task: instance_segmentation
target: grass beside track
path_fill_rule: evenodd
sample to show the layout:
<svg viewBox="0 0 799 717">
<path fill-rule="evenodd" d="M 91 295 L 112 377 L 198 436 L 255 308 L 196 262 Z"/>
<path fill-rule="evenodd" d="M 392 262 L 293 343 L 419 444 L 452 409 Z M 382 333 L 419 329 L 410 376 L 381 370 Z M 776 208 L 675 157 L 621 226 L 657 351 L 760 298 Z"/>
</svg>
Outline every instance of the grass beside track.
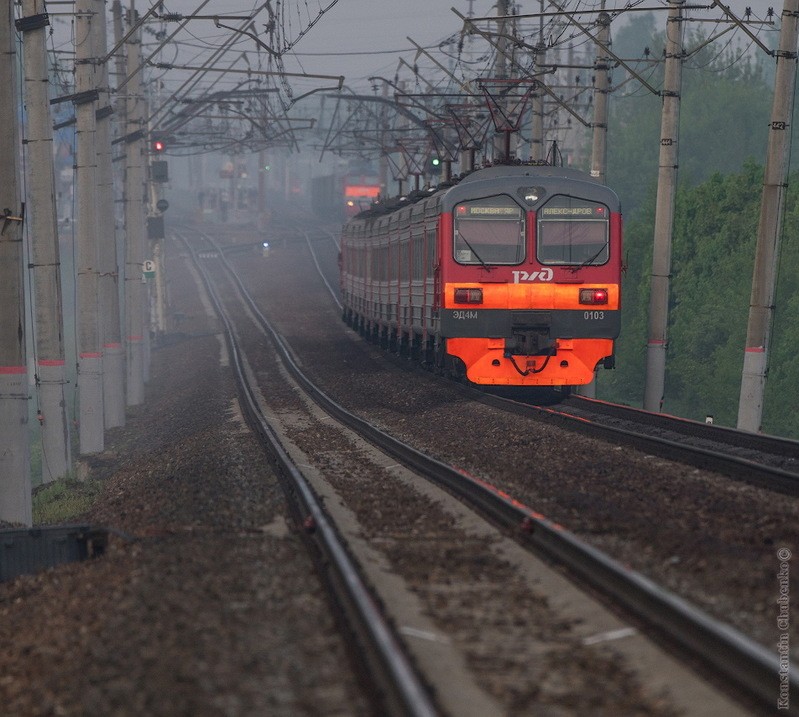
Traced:
<svg viewBox="0 0 799 717">
<path fill-rule="evenodd" d="M 79 481 L 73 478 L 65 478 L 40 486 L 34 490 L 32 507 L 33 513 L 33 525 L 41 525 L 74 522 L 87 512 L 99 494 L 101 487 L 99 482 L 91 480 Z"/>
</svg>

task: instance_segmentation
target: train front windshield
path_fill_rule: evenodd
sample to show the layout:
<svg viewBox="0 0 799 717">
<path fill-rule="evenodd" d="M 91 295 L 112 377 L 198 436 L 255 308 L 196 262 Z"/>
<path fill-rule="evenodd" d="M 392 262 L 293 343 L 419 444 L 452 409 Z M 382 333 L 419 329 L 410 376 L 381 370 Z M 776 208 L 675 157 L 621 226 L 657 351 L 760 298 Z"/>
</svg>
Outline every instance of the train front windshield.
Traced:
<svg viewBox="0 0 799 717">
<path fill-rule="evenodd" d="M 525 259 L 525 219 L 523 210 L 508 196 L 497 196 L 484 199 L 461 203 L 456 206 L 454 212 L 454 259 L 460 264 L 494 265 L 501 264 L 519 264 Z"/>
<path fill-rule="evenodd" d="M 609 260 L 609 209 L 604 205 L 563 196 L 557 196 L 538 211 L 537 232 L 537 257 L 540 263 L 554 265 L 603 265 Z"/>
</svg>

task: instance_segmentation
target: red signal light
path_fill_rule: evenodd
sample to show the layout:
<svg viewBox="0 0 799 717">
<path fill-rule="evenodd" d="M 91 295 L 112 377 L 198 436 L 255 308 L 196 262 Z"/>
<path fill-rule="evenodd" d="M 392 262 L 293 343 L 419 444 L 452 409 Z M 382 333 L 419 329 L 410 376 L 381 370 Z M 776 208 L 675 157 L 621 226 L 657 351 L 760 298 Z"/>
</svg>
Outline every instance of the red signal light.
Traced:
<svg viewBox="0 0 799 717">
<path fill-rule="evenodd" d="M 153 150 L 156 152 L 160 152 L 164 151 L 165 147 L 165 143 L 161 140 L 154 140 L 152 144 Z"/>
<path fill-rule="evenodd" d="M 456 288 L 454 292 L 454 299 L 455 303 L 483 304 L 483 290 L 480 288 Z"/>
<path fill-rule="evenodd" d="M 592 289 L 580 289 L 579 296 L 579 303 L 582 304 L 597 305 L 608 304 L 608 290 L 604 288 L 594 288 Z"/>
</svg>

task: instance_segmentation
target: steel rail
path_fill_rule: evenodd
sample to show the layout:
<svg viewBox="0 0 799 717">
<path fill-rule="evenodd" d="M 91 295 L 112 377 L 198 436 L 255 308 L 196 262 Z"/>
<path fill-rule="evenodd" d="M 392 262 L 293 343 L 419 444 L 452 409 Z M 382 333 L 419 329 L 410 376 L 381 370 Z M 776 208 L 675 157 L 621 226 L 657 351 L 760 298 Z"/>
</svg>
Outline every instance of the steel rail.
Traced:
<svg viewBox="0 0 799 717">
<path fill-rule="evenodd" d="M 551 407 L 537 406 L 487 394 L 475 389 L 467 388 L 476 401 L 519 415 L 530 417 L 544 417 L 563 428 L 573 430 L 599 438 L 625 444 L 669 460 L 673 460 L 706 470 L 720 473 L 756 486 L 792 496 L 799 496 L 799 474 L 791 471 L 718 450 L 696 446 L 670 439 L 603 423 Z"/>
<path fill-rule="evenodd" d="M 309 234 L 309 232 L 303 232 L 305 240 L 310 252 L 317 271 L 340 311 L 343 307 L 335 292 L 322 271 L 315 253 L 311 245 Z"/>
<path fill-rule="evenodd" d="M 293 357 L 291 348 L 263 314 L 224 255 L 220 252 L 221 260 L 230 273 L 249 309 L 272 339 L 282 361 L 294 380 L 329 414 L 413 470 L 432 480 L 508 530 L 523 544 L 527 543 L 564 565 L 575 575 L 585 580 L 637 617 L 665 634 L 672 642 L 700 659 L 737 689 L 743 690 L 763 707 L 773 708 L 779 692 L 780 662 L 779 657 L 734 628 L 717 620 L 685 600 L 584 542 L 564 528 L 491 484 L 428 456 L 388 434 L 367 421 L 351 413 L 319 389 L 302 371 Z M 789 664 L 788 673 L 791 707 L 786 714 L 799 716 L 799 668 Z"/>
<path fill-rule="evenodd" d="M 572 395 L 565 403 L 586 404 L 589 410 L 626 420 L 634 420 L 668 430 L 683 432 L 693 437 L 773 454 L 799 460 L 799 441 L 769 434 L 757 433 L 662 413 L 655 413 L 639 408 L 581 396 Z"/>
<path fill-rule="evenodd" d="M 438 712 L 390 626 L 368 588 L 332 522 L 322 507 L 313 490 L 286 451 L 261 411 L 253 388 L 250 383 L 238 346 L 233 326 L 216 292 L 206 268 L 198 258 L 194 248 L 184 235 L 178 234 L 190 253 L 225 331 L 225 337 L 244 413 L 257 435 L 268 444 L 287 482 L 286 496 L 290 503 L 298 502 L 301 511 L 297 515 L 306 516 L 303 526 L 324 558 L 320 563 L 320 573 L 327 576 L 337 598 L 344 603 L 344 609 L 348 618 L 357 620 L 358 634 L 366 636 L 373 670 L 378 666 L 383 698 L 390 695 L 384 704 L 391 714 L 419 717 L 434 717 Z M 220 250 L 217 257 L 229 267 Z"/>
</svg>

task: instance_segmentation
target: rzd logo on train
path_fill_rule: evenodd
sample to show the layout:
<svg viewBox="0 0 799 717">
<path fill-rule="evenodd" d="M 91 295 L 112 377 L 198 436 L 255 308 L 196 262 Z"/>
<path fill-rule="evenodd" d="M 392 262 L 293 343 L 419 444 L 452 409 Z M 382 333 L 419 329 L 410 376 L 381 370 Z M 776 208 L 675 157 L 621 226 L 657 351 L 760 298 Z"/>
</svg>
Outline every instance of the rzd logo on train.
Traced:
<svg viewBox="0 0 799 717">
<path fill-rule="evenodd" d="M 545 268 L 531 273 L 521 270 L 515 270 L 512 272 L 514 279 L 514 283 L 529 282 L 533 282 L 537 281 L 546 282 L 552 281 L 554 277 L 554 271 L 550 268 Z"/>
</svg>

